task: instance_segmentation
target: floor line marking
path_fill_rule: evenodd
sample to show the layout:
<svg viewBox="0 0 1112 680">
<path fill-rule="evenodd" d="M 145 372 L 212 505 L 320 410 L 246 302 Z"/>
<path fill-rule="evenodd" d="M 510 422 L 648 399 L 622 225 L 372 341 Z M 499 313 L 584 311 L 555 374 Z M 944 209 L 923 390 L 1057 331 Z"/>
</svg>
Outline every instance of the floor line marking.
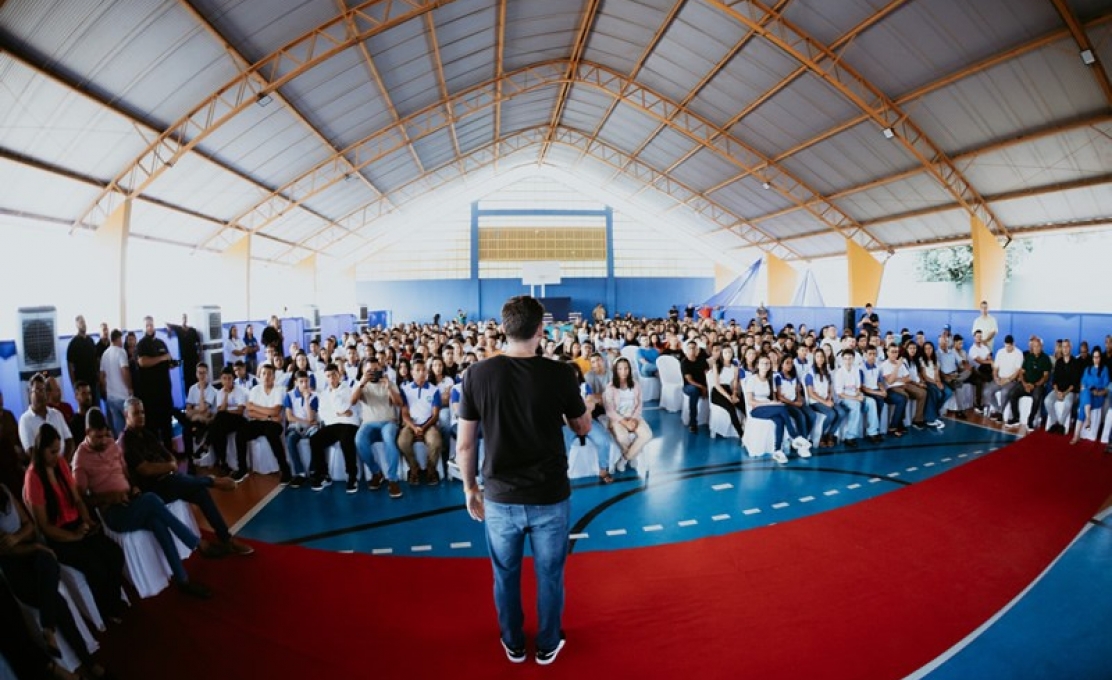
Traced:
<svg viewBox="0 0 1112 680">
<path fill-rule="evenodd" d="M 927 462 L 923 464 L 923 467 L 931 467 L 935 466 L 935 462 L 931 461 L 932 462 Z"/>
<path fill-rule="evenodd" d="M 617 529 L 613 530 L 607 530 L 606 533 L 607 536 L 615 536 L 626 535 L 627 531 L 624 529 Z"/>
<path fill-rule="evenodd" d="M 941 459 L 941 462 L 950 462 L 953 460 L 952 457 L 945 457 Z"/>
<path fill-rule="evenodd" d="M 652 525 L 648 525 L 643 527 L 643 531 L 648 532 L 662 531 L 664 527 L 660 524 L 656 524 Z"/>
<path fill-rule="evenodd" d="M 714 484 L 711 488 L 716 491 L 720 491 L 734 488 L 732 483 L 722 483 L 720 484 Z"/>
<path fill-rule="evenodd" d="M 751 508 L 743 511 L 744 516 L 745 515 L 751 515 L 760 513 L 762 511 L 758 508 Z"/>
<path fill-rule="evenodd" d="M 906 472 L 915 472 L 919 470 L 919 467 L 915 466 L 910 467 L 906 468 Z"/>
<path fill-rule="evenodd" d="M 411 552 L 427 552 L 432 550 L 432 546 L 427 544 L 417 545 L 411 546 Z"/>
<path fill-rule="evenodd" d="M 773 504 L 771 507 L 774 509 L 781 509 L 790 505 L 788 502 L 780 502 Z"/>
<path fill-rule="evenodd" d="M 804 503 L 810 502 L 816 499 L 815 498 L 814 496 L 806 496 L 799 499 L 799 502 Z"/>
<path fill-rule="evenodd" d="M 823 492 L 824 497 L 825 496 L 829 496 L 838 495 L 840 492 L 836 489 L 832 489 Z"/>
<path fill-rule="evenodd" d="M 464 542 L 454 542 L 450 543 L 450 548 L 455 549 L 463 549 L 472 547 L 472 544 L 469 540 Z"/>
<path fill-rule="evenodd" d="M 376 548 L 372 550 L 372 554 L 374 555 L 393 554 L 393 549 L 391 548 Z"/>
<path fill-rule="evenodd" d="M 576 533 L 569 536 L 570 540 L 578 540 L 590 538 L 588 533 Z"/>
<path fill-rule="evenodd" d="M 968 457 L 968 454 L 964 453 L 958 454 L 957 458 L 964 458 Z"/>
<path fill-rule="evenodd" d="M 719 514 L 715 515 L 710 518 L 714 521 L 721 521 L 730 519 L 731 516 L 728 514 Z"/>
<path fill-rule="evenodd" d="M 845 488 L 852 490 L 859 489 L 862 485 L 859 483 L 854 483 L 849 485 Z"/>
<path fill-rule="evenodd" d="M 271 491 L 243 516 L 228 529 L 232 536 L 236 534 L 260 512 L 286 487 L 277 486 Z"/>
<path fill-rule="evenodd" d="M 698 521 L 694 519 L 690 519 L 686 520 L 682 520 L 677 523 L 681 527 L 686 527 L 696 525 L 698 524 Z"/>
<path fill-rule="evenodd" d="M 879 478 L 875 477 L 868 479 L 868 483 L 878 483 L 883 480 Z"/>
</svg>

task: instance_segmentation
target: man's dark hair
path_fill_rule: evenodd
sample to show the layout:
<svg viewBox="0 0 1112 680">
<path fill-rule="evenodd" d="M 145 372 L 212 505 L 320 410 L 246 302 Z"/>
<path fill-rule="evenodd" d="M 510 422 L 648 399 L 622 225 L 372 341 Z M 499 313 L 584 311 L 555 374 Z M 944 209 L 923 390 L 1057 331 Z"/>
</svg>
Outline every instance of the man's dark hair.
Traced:
<svg viewBox="0 0 1112 680">
<path fill-rule="evenodd" d="M 196 368 L 204 368 L 207 370 L 209 369 L 209 365 L 207 363 L 203 362 L 198 362 L 200 363 L 196 364 Z"/>
<path fill-rule="evenodd" d="M 294 379 L 297 380 L 302 378 L 309 379 L 309 373 L 304 370 L 297 370 L 294 375 Z"/>
<path fill-rule="evenodd" d="M 123 333 L 118 329 L 113 329 L 110 334 L 110 339 L 112 343 L 119 339 L 123 338 Z"/>
<path fill-rule="evenodd" d="M 325 368 L 325 373 L 332 372 L 339 372 L 338 366 L 334 363 L 328 363 Z"/>
<path fill-rule="evenodd" d="M 515 296 L 506 301 L 502 309 L 502 322 L 505 333 L 511 340 L 528 340 L 532 338 L 542 323 L 545 310 L 542 304 L 532 296 Z"/>
<path fill-rule="evenodd" d="M 86 431 L 97 430 L 105 430 L 109 428 L 106 418 L 101 410 L 97 407 L 92 407 L 86 414 Z"/>
<path fill-rule="evenodd" d="M 226 375 L 235 376 L 235 372 L 234 368 L 230 365 L 225 365 L 221 371 L 221 375 Z"/>
<path fill-rule="evenodd" d="M 73 384 L 73 389 L 75 393 L 79 390 L 83 388 L 91 388 L 90 384 L 84 380 L 78 380 Z"/>
</svg>

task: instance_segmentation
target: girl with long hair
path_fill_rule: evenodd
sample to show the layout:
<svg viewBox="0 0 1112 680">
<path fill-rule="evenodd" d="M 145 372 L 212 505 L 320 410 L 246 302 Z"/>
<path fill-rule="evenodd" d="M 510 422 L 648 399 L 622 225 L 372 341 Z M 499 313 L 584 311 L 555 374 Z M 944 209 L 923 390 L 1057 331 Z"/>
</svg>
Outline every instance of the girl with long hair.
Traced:
<svg viewBox="0 0 1112 680">
<path fill-rule="evenodd" d="M 820 413 L 824 416 L 819 444 L 819 448 L 836 446 L 836 433 L 842 419 L 842 414 L 835 406 L 831 375 L 828 356 L 826 351 L 820 349 L 814 352 L 812 359 L 811 369 L 804 379 L 805 386 L 810 402 L 810 406 L 816 413 Z"/>
<path fill-rule="evenodd" d="M 785 430 L 790 435 L 792 446 L 801 457 L 810 457 L 810 442 L 802 437 L 789 416 L 784 405 L 776 400 L 776 393 L 771 359 L 767 356 L 760 356 L 757 362 L 756 370 L 745 378 L 744 389 L 745 399 L 749 409 L 749 417 L 772 421 L 775 427 L 775 447 L 772 453 L 773 460 L 782 464 L 787 462 L 787 458 L 782 449 Z"/>
<path fill-rule="evenodd" d="M 641 392 L 639 384 L 633 380 L 632 368 L 627 358 L 623 357 L 615 360 L 612 372 L 612 379 L 603 394 L 603 406 L 608 419 L 610 432 L 621 451 L 622 456 L 616 465 L 617 472 L 623 472 L 630 461 L 634 460 L 653 437 L 652 430 L 643 418 Z"/>
</svg>

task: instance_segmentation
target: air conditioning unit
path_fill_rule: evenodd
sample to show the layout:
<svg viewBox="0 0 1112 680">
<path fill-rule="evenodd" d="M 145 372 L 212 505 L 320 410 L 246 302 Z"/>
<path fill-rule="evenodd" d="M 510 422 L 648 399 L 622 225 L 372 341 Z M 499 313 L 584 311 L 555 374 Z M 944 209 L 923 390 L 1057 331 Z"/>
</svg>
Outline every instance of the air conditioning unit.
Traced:
<svg viewBox="0 0 1112 680">
<path fill-rule="evenodd" d="M 358 321 L 366 324 L 369 314 L 369 304 L 359 304 L 359 312 Z"/>
<path fill-rule="evenodd" d="M 201 360 L 210 366 L 209 373 L 213 380 L 217 378 L 224 365 L 224 358 L 223 349 L 224 343 L 221 308 L 215 305 L 204 305 L 196 308 L 192 316 L 194 326 L 201 335 Z"/>
<path fill-rule="evenodd" d="M 57 336 L 56 323 L 57 311 L 54 306 L 18 308 L 18 329 L 16 340 L 18 359 L 18 368 L 21 380 L 25 380 L 35 373 L 46 371 L 59 376 L 61 367 L 57 346 Z"/>
</svg>

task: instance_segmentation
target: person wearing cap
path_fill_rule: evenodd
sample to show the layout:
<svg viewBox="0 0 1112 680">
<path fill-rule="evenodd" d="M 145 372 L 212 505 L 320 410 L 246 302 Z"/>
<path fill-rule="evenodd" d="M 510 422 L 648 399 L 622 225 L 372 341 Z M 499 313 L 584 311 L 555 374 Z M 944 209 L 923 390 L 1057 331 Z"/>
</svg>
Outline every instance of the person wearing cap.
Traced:
<svg viewBox="0 0 1112 680">
<path fill-rule="evenodd" d="M 1011 408 L 1011 416 L 1005 425 L 1012 427 L 1019 425 L 1019 412 L 1018 401 L 1025 396 L 1032 397 L 1033 403 L 1027 419 L 1027 430 L 1034 429 L 1034 424 L 1044 397 L 1045 386 L 1049 379 L 1052 367 L 1049 356 L 1044 353 L 1042 339 L 1032 334 L 1029 341 L 1029 351 L 1024 353 L 1020 370 L 1017 375 L 1017 381 L 1009 396 L 1008 403 Z"/>
<path fill-rule="evenodd" d="M 1024 354 L 1014 346 L 1014 339 L 1012 335 L 1007 335 L 1004 340 L 1005 346 L 996 352 L 993 363 L 994 367 L 993 380 L 986 385 L 984 397 L 987 413 L 991 412 L 990 417 L 995 420 L 1002 421 L 1004 408 L 1010 401 L 1012 391 L 1016 388 L 1018 379 L 1023 368 Z M 995 401 L 998 394 L 999 400 Z M 1013 411 L 1013 418 L 1016 417 Z"/>
<path fill-rule="evenodd" d="M 994 340 L 998 332 L 998 325 L 996 319 L 988 313 L 988 305 L 987 301 L 982 301 L 980 305 L 980 315 L 974 322 L 972 326 L 972 330 L 975 334 L 979 330 L 982 334 L 982 340 L 991 350 L 994 344 Z"/>
</svg>

